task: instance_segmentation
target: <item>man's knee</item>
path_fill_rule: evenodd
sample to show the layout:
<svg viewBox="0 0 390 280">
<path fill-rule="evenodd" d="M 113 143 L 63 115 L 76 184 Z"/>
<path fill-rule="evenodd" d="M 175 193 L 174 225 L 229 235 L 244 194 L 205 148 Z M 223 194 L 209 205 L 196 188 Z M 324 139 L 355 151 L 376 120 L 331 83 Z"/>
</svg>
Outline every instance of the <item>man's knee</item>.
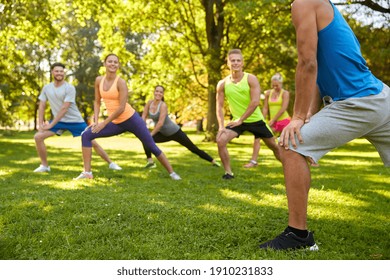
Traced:
<svg viewBox="0 0 390 280">
<path fill-rule="evenodd" d="M 228 140 L 224 137 L 219 137 L 216 142 L 218 147 L 226 147 L 226 146 L 228 142 Z"/>
<path fill-rule="evenodd" d="M 34 136 L 34 140 L 36 141 L 40 141 L 41 138 L 38 131 Z"/>
<path fill-rule="evenodd" d="M 43 132 L 37 132 L 34 136 L 34 140 L 37 142 L 41 142 L 45 140 L 47 138 L 53 135 L 47 135 Z"/>
<path fill-rule="evenodd" d="M 234 133 L 236 132 L 232 132 L 227 130 L 222 132 L 221 133 L 217 138 L 216 140 L 218 148 L 219 147 L 226 147 L 229 142 L 234 138 L 238 136 L 238 135 Z"/>
<path fill-rule="evenodd" d="M 295 151 L 290 149 L 286 149 L 282 147 L 281 147 L 279 151 L 280 151 L 280 155 L 282 164 L 284 165 L 292 163 L 293 164 L 298 160 L 305 159 L 305 156 Z"/>
</svg>

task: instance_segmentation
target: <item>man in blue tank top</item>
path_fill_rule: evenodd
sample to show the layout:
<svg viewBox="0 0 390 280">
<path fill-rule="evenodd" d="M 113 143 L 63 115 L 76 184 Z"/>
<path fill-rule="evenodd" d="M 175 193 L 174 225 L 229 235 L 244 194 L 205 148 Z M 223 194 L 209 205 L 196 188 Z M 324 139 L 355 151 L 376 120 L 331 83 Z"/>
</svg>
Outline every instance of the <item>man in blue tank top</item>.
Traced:
<svg viewBox="0 0 390 280">
<path fill-rule="evenodd" d="M 390 92 L 389 87 L 376 78 L 369 70 L 361 53 L 359 43 L 353 32 L 340 13 L 329 0 L 295 0 L 292 5 L 292 19 L 296 32 L 297 39 L 298 61 L 296 72 L 296 93 L 293 116 L 290 123 L 281 133 L 279 144 L 283 147 L 282 158 L 289 212 L 288 227 L 276 238 L 260 245 L 263 250 L 268 248 L 278 250 L 306 248 L 313 250 L 318 250 L 312 232 L 307 231 L 307 210 L 308 194 L 310 187 L 310 165 L 317 166 L 319 159 L 331 150 L 344 144 L 356 138 L 363 137 L 370 141 L 376 148 L 385 166 L 390 166 Z M 320 97 L 324 103 L 324 108 L 319 110 Z"/>
</svg>

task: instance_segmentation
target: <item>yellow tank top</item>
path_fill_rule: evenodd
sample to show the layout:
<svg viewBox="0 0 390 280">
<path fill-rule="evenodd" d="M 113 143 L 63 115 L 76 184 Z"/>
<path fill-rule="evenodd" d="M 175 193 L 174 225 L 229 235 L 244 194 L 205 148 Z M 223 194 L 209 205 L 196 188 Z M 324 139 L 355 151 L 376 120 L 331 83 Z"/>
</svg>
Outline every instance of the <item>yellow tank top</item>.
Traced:
<svg viewBox="0 0 390 280">
<path fill-rule="evenodd" d="M 271 119 L 277 114 L 281 107 L 283 101 L 282 96 L 284 92 L 284 91 L 282 88 L 277 100 L 273 100 L 272 97 L 274 90 L 272 89 L 269 95 L 268 103 L 269 107 L 270 117 Z M 287 109 L 278 119 L 278 121 L 283 120 L 290 117 L 287 111 Z"/>
<path fill-rule="evenodd" d="M 250 91 L 250 87 L 248 81 L 248 73 L 245 72 L 243 77 L 241 81 L 236 84 L 232 82 L 232 81 L 229 75 L 225 80 L 224 91 L 226 97 L 228 101 L 229 107 L 234 120 L 238 119 L 244 114 L 248 107 L 251 101 Z M 250 123 L 257 122 L 264 119 L 259 107 L 257 107 L 254 111 L 243 123 Z"/>
<path fill-rule="evenodd" d="M 106 106 L 107 112 L 108 110 L 108 115 L 110 115 L 117 110 L 120 104 L 119 99 L 119 92 L 117 86 L 117 84 L 119 77 L 118 75 L 108 91 L 105 91 L 103 87 L 104 81 L 106 77 L 105 75 L 101 80 L 99 86 L 100 94 Z M 122 114 L 112 121 L 113 123 L 118 124 L 130 118 L 135 112 L 135 110 L 129 105 L 131 104 L 126 103 L 125 109 L 122 113 Z"/>
</svg>

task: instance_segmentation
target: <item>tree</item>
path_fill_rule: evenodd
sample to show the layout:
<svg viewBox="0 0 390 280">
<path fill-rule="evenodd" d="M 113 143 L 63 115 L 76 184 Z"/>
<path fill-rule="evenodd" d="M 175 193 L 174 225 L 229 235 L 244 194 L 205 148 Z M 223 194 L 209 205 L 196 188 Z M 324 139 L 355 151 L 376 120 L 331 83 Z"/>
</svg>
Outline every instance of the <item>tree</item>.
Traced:
<svg viewBox="0 0 390 280">
<path fill-rule="evenodd" d="M 290 92 L 294 93 L 294 79 L 296 60 L 295 35 L 290 17 L 290 1 L 284 0 L 155 0 L 149 1 L 135 0 L 131 1 L 115 0 L 9 0 L 0 5 L 0 40 L 2 57 L 7 58 L 0 61 L 0 125 L 13 125 L 16 119 L 30 120 L 36 118 L 37 98 L 42 86 L 49 80 L 49 65 L 55 61 L 63 61 L 67 66 L 70 81 L 75 85 L 78 93 L 77 103 L 86 119 L 92 112 L 93 88 L 94 78 L 103 71 L 101 62 L 105 55 L 112 52 L 119 55 L 122 65 L 120 75 L 128 82 L 130 91 L 129 101 L 138 111 L 142 110 L 146 100 L 151 96 L 156 85 L 161 83 L 166 89 L 166 99 L 171 112 L 175 114 L 179 122 L 197 119 L 207 121 L 206 140 L 214 140 L 218 128 L 215 109 L 215 87 L 219 80 L 228 73 L 225 58 L 230 48 L 242 48 L 244 55 L 246 71 L 257 75 L 263 89 L 268 88 L 270 77 L 276 72 L 281 72 L 285 78 L 285 86 Z M 362 50 L 372 71 L 388 82 L 389 42 L 387 19 L 382 26 L 366 25 L 353 21 L 352 26 L 361 41 Z M 385 0 L 353 1 L 338 0 L 342 4 L 347 3 L 345 11 L 364 5 L 379 11 L 383 7 L 382 17 L 388 16 L 388 5 Z M 366 8 L 366 13 L 375 11 Z"/>
<path fill-rule="evenodd" d="M 0 24 L 0 43 L 2 47 L 0 51 L 2 57 L 7 58 L 0 61 L 0 94 L 2 101 L 0 103 L 0 123 L 3 125 L 13 126 L 15 120 L 22 118 L 27 120 L 34 116 L 36 111 L 36 97 L 42 86 L 44 72 L 42 62 L 50 55 L 52 43 L 56 37 L 56 33 L 49 16 L 56 13 L 51 8 L 47 0 L 35 0 L 31 1 L 21 0 L 12 0 L 0 5 L 2 20 Z"/>
<path fill-rule="evenodd" d="M 390 20 L 390 2 L 387 0 L 336 0 L 335 4 L 339 6 L 345 7 L 345 11 L 349 14 L 354 16 L 354 18 L 364 22 L 368 25 L 374 25 L 388 29 Z"/>
<path fill-rule="evenodd" d="M 347 0 L 349 1 L 342 2 L 338 2 L 339 5 L 354 5 L 356 4 L 365 6 L 371 9 L 371 10 L 379 12 L 385 14 L 390 14 L 390 10 L 389 3 L 388 1 L 374 0 Z"/>
<path fill-rule="evenodd" d="M 203 1 L 198 0 L 186 1 L 167 1 L 150 1 L 140 9 L 133 8 L 131 18 L 139 19 L 138 25 L 133 25 L 133 31 L 138 32 L 143 31 L 150 35 L 144 43 L 148 51 L 142 58 L 143 69 L 133 76 L 133 82 L 143 86 L 137 86 L 137 90 L 152 92 L 151 88 L 155 85 L 145 84 L 144 80 L 155 81 L 161 80 L 170 85 L 170 89 L 168 99 L 174 100 L 172 106 L 174 112 L 182 112 L 189 104 L 201 104 L 206 101 L 207 115 L 207 127 L 206 140 L 214 140 L 218 128 L 216 114 L 215 88 L 217 83 L 226 73 L 225 60 L 227 52 L 230 48 L 241 48 L 244 52 L 248 71 L 267 68 L 268 72 L 277 65 L 283 65 L 289 69 L 293 68 L 294 59 L 290 59 L 295 52 L 291 44 L 291 33 L 289 1 L 246 1 L 224 0 Z M 273 59 L 265 58 L 260 54 L 275 48 L 281 50 Z"/>
</svg>

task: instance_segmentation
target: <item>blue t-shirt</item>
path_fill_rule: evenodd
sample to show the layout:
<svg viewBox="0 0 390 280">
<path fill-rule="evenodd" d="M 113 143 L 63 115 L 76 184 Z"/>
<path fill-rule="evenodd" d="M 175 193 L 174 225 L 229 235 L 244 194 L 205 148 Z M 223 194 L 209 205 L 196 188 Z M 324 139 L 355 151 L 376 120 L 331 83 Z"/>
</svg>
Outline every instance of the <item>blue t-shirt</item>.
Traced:
<svg viewBox="0 0 390 280">
<path fill-rule="evenodd" d="M 360 45 L 355 35 L 337 8 L 330 2 L 334 11 L 334 17 L 331 23 L 323 29 L 318 32 L 318 49 L 317 53 L 318 69 L 317 83 L 319 87 L 321 96 L 330 96 L 334 100 L 341 100 L 354 97 L 354 98 L 377 94 L 381 92 L 383 88 L 383 83 L 374 76 L 366 65 L 366 61 L 362 56 L 360 49 Z"/>
</svg>

